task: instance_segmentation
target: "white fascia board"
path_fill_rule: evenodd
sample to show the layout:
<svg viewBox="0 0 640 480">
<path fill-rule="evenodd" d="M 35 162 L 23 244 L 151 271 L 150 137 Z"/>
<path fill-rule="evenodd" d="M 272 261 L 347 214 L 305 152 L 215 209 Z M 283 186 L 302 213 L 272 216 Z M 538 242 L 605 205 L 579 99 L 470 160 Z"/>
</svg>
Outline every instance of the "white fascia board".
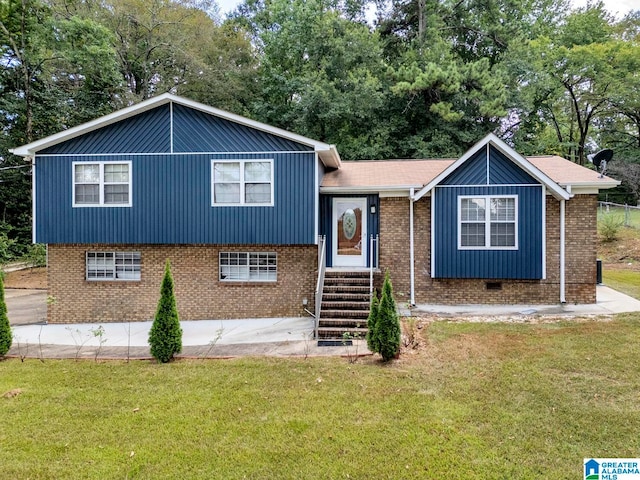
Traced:
<svg viewBox="0 0 640 480">
<path fill-rule="evenodd" d="M 171 102 L 192 108 L 230 121 L 294 141 L 314 148 L 326 166 L 336 168 L 340 168 L 341 160 L 335 145 L 331 145 L 321 142 L 275 127 L 181 97 L 169 93 L 165 93 L 78 126 L 25 145 L 10 150 L 14 155 L 23 156 L 33 155 L 38 151 L 117 122 Z"/>
<path fill-rule="evenodd" d="M 398 186 L 388 187 L 378 186 L 346 187 L 320 187 L 320 193 L 325 194 L 378 194 L 381 196 L 388 196 L 409 197 L 411 188 L 420 188 L 422 185 L 412 186 Z"/>
<path fill-rule="evenodd" d="M 552 195 L 557 198 L 566 200 L 570 198 L 570 194 L 545 174 L 494 134 L 490 133 L 472 147 L 462 156 L 417 192 L 414 198 L 417 200 L 421 198 L 458 168 L 479 150 L 489 144 L 491 144 L 513 161 L 525 171 L 542 184 L 546 186 Z"/>
<path fill-rule="evenodd" d="M 621 182 L 616 180 L 612 181 L 610 180 L 596 183 L 592 182 L 581 182 L 561 183 L 560 185 L 566 188 L 569 188 L 573 194 L 579 193 L 583 193 L 588 190 L 588 191 L 598 193 L 599 190 L 611 189 L 617 187 Z"/>
</svg>

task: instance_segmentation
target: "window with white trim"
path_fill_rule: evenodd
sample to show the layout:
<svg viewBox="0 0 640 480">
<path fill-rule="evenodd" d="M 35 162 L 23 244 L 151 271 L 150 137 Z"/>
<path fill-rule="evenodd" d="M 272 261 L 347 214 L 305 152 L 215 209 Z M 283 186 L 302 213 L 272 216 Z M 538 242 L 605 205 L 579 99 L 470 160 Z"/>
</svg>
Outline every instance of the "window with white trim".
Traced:
<svg viewBox="0 0 640 480">
<path fill-rule="evenodd" d="M 463 249 L 517 249 L 518 245 L 517 230 L 517 196 L 460 196 L 458 204 L 458 248 Z"/>
<path fill-rule="evenodd" d="M 91 281 L 139 281 L 141 278 L 141 256 L 140 252 L 86 252 L 86 280 Z"/>
<path fill-rule="evenodd" d="M 212 160 L 212 206 L 219 206 L 248 205 L 255 206 L 273 206 L 273 160 Z"/>
<path fill-rule="evenodd" d="M 131 162 L 73 162 L 73 206 L 131 206 Z"/>
<path fill-rule="evenodd" d="M 239 281 L 262 282 L 275 282 L 277 279 L 277 253 L 247 252 L 219 252 L 219 277 L 220 281 Z"/>
</svg>

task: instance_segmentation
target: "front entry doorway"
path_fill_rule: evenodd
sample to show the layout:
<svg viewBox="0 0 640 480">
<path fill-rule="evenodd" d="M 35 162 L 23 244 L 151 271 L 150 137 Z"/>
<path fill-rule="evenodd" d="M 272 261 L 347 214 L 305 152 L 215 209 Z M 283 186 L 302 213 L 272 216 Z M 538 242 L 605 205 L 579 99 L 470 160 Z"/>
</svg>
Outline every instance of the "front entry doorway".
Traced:
<svg viewBox="0 0 640 480">
<path fill-rule="evenodd" d="M 334 267 L 367 267 L 367 198 L 333 198 L 332 239 L 332 263 Z"/>
</svg>

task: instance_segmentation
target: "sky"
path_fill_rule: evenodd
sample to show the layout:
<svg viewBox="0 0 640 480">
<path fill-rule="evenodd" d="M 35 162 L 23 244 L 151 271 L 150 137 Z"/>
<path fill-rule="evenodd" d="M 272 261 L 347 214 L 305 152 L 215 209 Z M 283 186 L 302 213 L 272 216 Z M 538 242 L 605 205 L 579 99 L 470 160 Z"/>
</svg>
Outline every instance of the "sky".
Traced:
<svg viewBox="0 0 640 480">
<path fill-rule="evenodd" d="M 620 17 L 633 9 L 640 9 L 640 0 L 604 0 L 605 8 L 610 12 Z M 223 17 L 227 13 L 235 9 L 236 6 L 241 3 L 242 0 L 217 0 L 217 2 L 220 7 L 220 11 Z M 573 5 L 576 7 L 581 7 L 587 4 L 587 0 L 572 0 Z"/>
</svg>

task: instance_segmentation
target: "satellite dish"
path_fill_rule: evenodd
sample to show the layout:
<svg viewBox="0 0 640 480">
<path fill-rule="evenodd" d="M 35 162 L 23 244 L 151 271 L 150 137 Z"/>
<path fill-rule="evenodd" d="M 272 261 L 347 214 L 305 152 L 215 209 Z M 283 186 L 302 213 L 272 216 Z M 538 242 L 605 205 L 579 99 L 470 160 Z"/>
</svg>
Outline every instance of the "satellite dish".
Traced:
<svg viewBox="0 0 640 480">
<path fill-rule="evenodd" d="M 590 158 L 592 162 L 600 172 L 600 179 L 605 175 L 607 167 L 607 163 L 611 161 L 613 156 L 613 150 L 609 149 L 603 149 L 598 152 Z"/>
</svg>

